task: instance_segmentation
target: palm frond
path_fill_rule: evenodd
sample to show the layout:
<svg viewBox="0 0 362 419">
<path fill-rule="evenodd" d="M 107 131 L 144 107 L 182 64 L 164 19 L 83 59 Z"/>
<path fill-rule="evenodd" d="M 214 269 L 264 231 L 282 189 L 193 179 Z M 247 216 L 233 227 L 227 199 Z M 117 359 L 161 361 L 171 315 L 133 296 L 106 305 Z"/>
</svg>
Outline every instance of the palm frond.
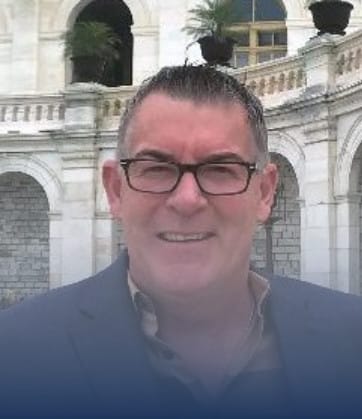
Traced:
<svg viewBox="0 0 362 419">
<path fill-rule="evenodd" d="M 188 34 L 194 36 L 213 35 L 221 36 L 226 26 L 232 23 L 233 19 L 233 15 L 232 4 L 234 0 L 203 0 L 203 3 L 189 10 L 190 17 L 188 20 L 188 24 L 183 28 Z"/>
<path fill-rule="evenodd" d="M 93 21 L 86 21 L 82 22 L 77 22 L 72 29 L 66 32 L 65 37 L 65 49 L 64 53 L 66 57 L 87 56 L 96 56 L 104 59 L 108 61 L 116 59 L 119 57 L 119 47 L 122 43 L 119 37 L 110 26 L 103 22 Z"/>
</svg>

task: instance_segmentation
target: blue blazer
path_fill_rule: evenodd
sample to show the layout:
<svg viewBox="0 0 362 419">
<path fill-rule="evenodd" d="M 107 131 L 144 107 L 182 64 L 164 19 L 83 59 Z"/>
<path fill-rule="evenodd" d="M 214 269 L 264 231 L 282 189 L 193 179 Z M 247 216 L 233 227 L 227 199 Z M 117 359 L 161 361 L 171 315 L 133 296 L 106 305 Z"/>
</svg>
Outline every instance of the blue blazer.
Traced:
<svg viewBox="0 0 362 419">
<path fill-rule="evenodd" d="M 93 277 L 72 285 L 58 289 L 0 312 L 0 417 L 18 416 L 25 417 L 199 417 L 203 415 L 193 403 L 188 392 L 175 382 L 161 382 L 154 373 L 148 361 L 144 340 L 127 286 L 127 256 L 125 252 L 109 267 Z M 292 411 L 285 412 L 285 417 L 362 417 L 362 298 L 340 293 L 295 280 L 275 277 L 270 279 L 271 289 L 268 310 L 277 335 L 285 382 Z M 243 415 L 243 407 L 240 401 L 240 406 L 227 413 L 219 411 L 215 416 L 250 417 Z M 271 417 L 272 413 L 263 411 L 263 416 Z M 263 400 L 256 401 L 262 405 Z"/>
</svg>

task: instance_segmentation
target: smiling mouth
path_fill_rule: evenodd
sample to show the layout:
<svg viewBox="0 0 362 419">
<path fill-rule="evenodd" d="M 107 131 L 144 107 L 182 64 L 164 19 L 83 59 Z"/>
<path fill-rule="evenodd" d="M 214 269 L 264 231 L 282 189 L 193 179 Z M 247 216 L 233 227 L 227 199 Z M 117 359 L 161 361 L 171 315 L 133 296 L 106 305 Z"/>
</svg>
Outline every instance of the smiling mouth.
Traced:
<svg viewBox="0 0 362 419">
<path fill-rule="evenodd" d="M 206 240 L 213 236 L 213 234 L 211 233 L 190 233 L 186 234 L 182 233 L 177 233 L 166 232 L 162 233 L 159 233 L 158 236 L 160 239 L 169 242 L 194 242 Z"/>
</svg>

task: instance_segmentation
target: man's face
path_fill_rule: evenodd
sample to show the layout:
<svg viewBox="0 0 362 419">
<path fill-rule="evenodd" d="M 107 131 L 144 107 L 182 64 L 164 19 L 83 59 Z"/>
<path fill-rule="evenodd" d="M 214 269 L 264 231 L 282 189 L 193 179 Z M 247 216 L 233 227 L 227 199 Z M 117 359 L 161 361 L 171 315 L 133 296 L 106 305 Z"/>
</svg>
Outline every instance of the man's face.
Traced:
<svg viewBox="0 0 362 419">
<path fill-rule="evenodd" d="M 104 181 L 113 216 L 122 221 L 129 253 L 131 274 L 139 287 L 152 296 L 186 295 L 214 286 L 219 286 L 244 274 L 248 269 L 251 245 L 256 224 L 267 219 L 272 201 L 277 175 L 274 165 L 268 165 L 262 173 L 253 174 L 248 190 L 242 194 L 227 196 L 213 196 L 202 193 L 191 173 L 185 173 L 176 189 L 172 192 L 164 194 L 153 194 L 134 191 L 128 186 L 124 173 L 120 172 L 118 162 L 108 161 L 104 167 Z M 207 160 L 241 160 L 252 163 L 257 160 L 257 151 L 248 122 L 246 111 L 238 104 L 199 104 L 188 100 L 176 99 L 161 93 L 153 93 L 141 104 L 129 129 L 130 158 L 160 156 L 181 163 L 198 163 Z"/>
</svg>

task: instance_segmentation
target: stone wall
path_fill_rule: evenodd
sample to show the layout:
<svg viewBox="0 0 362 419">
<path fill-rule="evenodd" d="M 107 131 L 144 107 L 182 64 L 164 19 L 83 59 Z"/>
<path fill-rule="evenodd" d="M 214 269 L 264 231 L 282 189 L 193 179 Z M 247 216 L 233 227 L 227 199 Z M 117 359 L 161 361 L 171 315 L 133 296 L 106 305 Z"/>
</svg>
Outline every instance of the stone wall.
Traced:
<svg viewBox="0 0 362 419">
<path fill-rule="evenodd" d="M 122 223 L 116 220 L 113 220 L 113 238 L 112 242 L 113 254 L 112 260 L 116 259 L 119 254 L 125 246 L 125 242 L 124 237 Z"/>
<path fill-rule="evenodd" d="M 1 214 L 0 221 L 0 306 L 5 306 L 13 302 L 35 294 L 41 293 L 49 289 L 49 237 L 48 204 L 46 196 L 40 185 L 31 177 L 21 173 L 13 172 L 0 175 L 0 210 Z"/>
<path fill-rule="evenodd" d="M 362 294 L 362 268 L 361 270 L 362 264 L 362 204 L 361 202 L 359 207 L 360 209 L 360 238 L 359 242 L 360 258 L 360 263 L 359 261 L 360 269 L 360 287 L 359 292 L 361 296 Z M 361 193 L 362 191 L 362 183 L 361 185 Z"/>
<path fill-rule="evenodd" d="M 273 210 L 272 217 L 277 217 L 278 221 L 273 224 L 272 233 L 272 256 L 274 272 L 276 274 L 299 278 L 300 274 L 300 208 L 298 200 L 299 193 L 296 177 L 292 167 L 288 161 L 280 155 L 274 154 L 272 157 L 272 161 L 277 164 L 281 181 L 278 193 L 278 198 L 275 206 Z M 252 254 L 252 266 L 264 271 L 266 267 L 266 231 L 264 226 L 260 226 L 255 236 Z"/>
<path fill-rule="evenodd" d="M 360 213 L 360 220 L 359 227 L 360 225 L 359 232 L 360 235 L 359 240 L 359 249 L 360 253 L 359 264 L 360 268 L 359 272 L 360 276 L 360 285 L 359 292 L 361 296 L 362 294 L 362 198 L 359 205 Z M 359 186 L 358 190 L 361 195 L 362 195 L 362 165 L 360 162 L 359 179 Z M 361 158 L 362 156 L 362 147 L 360 150 Z M 362 159 L 359 161 L 362 162 Z"/>
</svg>

